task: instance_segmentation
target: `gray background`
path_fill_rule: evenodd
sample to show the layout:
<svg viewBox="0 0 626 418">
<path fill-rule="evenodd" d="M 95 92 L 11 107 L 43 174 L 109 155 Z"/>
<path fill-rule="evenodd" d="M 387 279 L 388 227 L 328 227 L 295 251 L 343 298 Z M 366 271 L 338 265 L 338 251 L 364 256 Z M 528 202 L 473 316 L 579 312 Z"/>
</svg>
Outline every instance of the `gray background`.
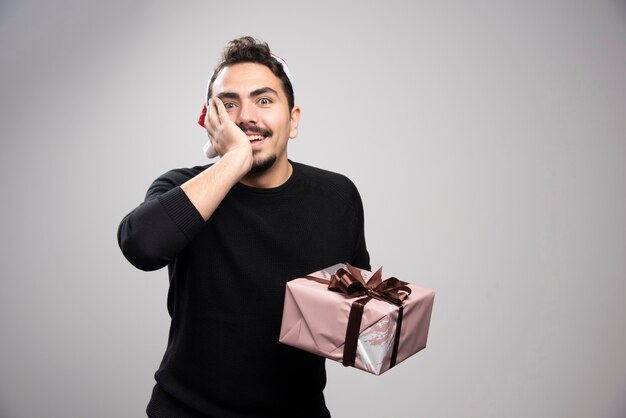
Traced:
<svg viewBox="0 0 626 418">
<path fill-rule="evenodd" d="M 437 291 L 428 348 L 380 377 L 328 362 L 327 401 L 335 417 L 626 417 L 626 280 L 626 5 L 624 1 L 493 1 L 333 2 L 85 1 L 3 0 L 0 4 L 1 263 L 0 312 L 0 417 L 142 417 L 167 340 L 166 271 L 143 273 L 126 262 L 116 244 L 116 229 L 121 218 L 141 201 L 150 182 L 168 169 L 206 163 L 200 151 L 206 136 L 195 122 L 202 103 L 206 80 L 227 40 L 247 33 L 269 42 L 274 51 L 287 59 L 295 78 L 296 100 L 304 110 L 299 137 L 289 145 L 291 159 L 345 173 L 360 187 L 366 210 L 366 235 L 374 267 Z"/>
</svg>

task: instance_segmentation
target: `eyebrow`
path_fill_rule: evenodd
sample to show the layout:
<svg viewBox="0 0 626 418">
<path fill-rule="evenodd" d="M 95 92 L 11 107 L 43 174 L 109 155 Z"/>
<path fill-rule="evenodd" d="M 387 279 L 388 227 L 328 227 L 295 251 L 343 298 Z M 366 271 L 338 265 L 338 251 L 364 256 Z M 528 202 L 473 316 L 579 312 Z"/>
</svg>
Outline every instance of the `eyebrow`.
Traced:
<svg viewBox="0 0 626 418">
<path fill-rule="evenodd" d="M 249 96 L 252 97 L 256 97 L 265 94 L 269 93 L 278 96 L 278 93 L 273 89 L 269 87 L 264 87 L 252 91 Z M 238 93 L 230 92 L 223 92 L 216 95 L 219 99 L 232 99 L 236 100 L 240 99 L 240 95 Z"/>
<path fill-rule="evenodd" d="M 255 90 L 250 93 L 250 96 L 253 97 L 268 93 L 274 94 L 274 95 L 278 96 L 278 93 L 273 89 L 269 87 L 264 87 Z"/>
<path fill-rule="evenodd" d="M 223 92 L 216 95 L 216 96 L 221 99 L 239 99 L 239 94 L 235 93 L 227 92 Z"/>
</svg>

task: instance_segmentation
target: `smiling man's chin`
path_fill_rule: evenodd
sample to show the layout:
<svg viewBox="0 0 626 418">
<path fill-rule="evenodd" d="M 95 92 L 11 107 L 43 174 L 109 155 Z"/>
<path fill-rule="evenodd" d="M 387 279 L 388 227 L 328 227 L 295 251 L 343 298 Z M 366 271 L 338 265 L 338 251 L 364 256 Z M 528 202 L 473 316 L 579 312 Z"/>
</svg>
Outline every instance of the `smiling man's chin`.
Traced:
<svg viewBox="0 0 626 418">
<path fill-rule="evenodd" d="M 263 160 L 257 161 L 255 160 L 251 169 L 248 174 L 258 174 L 262 173 L 266 171 L 270 168 L 272 167 L 276 160 L 276 156 L 275 155 L 271 155 Z"/>
</svg>

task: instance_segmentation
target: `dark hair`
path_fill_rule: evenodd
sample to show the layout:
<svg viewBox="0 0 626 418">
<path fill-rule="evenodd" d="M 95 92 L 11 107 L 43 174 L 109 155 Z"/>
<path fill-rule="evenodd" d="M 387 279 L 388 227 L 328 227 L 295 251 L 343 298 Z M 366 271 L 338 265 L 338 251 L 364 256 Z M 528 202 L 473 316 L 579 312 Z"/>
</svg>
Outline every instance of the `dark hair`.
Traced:
<svg viewBox="0 0 626 418">
<path fill-rule="evenodd" d="M 294 96 L 293 87 L 280 62 L 275 59 L 271 54 L 270 48 L 266 42 L 262 42 L 249 36 L 245 36 L 233 40 L 229 42 L 222 55 L 222 60 L 216 67 L 210 80 L 207 95 L 207 101 L 212 95 L 212 86 L 218 74 L 226 67 L 239 63 L 255 63 L 263 65 L 267 67 L 281 80 L 283 88 L 288 100 L 289 112 L 294 108 Z"/>
</svg>

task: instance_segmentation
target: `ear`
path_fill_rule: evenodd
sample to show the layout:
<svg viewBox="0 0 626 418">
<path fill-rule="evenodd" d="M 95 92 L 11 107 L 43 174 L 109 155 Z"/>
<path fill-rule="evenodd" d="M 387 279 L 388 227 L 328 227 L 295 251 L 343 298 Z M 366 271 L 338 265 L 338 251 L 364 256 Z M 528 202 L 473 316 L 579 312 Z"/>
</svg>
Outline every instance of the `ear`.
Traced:
<svg viewBox="0 0 626 418">
<path fill-rule="evenodd" d="M 301 110 L 298 106 L 294 106 L 291 112 L 290 119 L 290 127 L 289 138 L 292 139 L 296 137 L 298 133 L 298 128 L 301 114 Z"/>
</svg>

